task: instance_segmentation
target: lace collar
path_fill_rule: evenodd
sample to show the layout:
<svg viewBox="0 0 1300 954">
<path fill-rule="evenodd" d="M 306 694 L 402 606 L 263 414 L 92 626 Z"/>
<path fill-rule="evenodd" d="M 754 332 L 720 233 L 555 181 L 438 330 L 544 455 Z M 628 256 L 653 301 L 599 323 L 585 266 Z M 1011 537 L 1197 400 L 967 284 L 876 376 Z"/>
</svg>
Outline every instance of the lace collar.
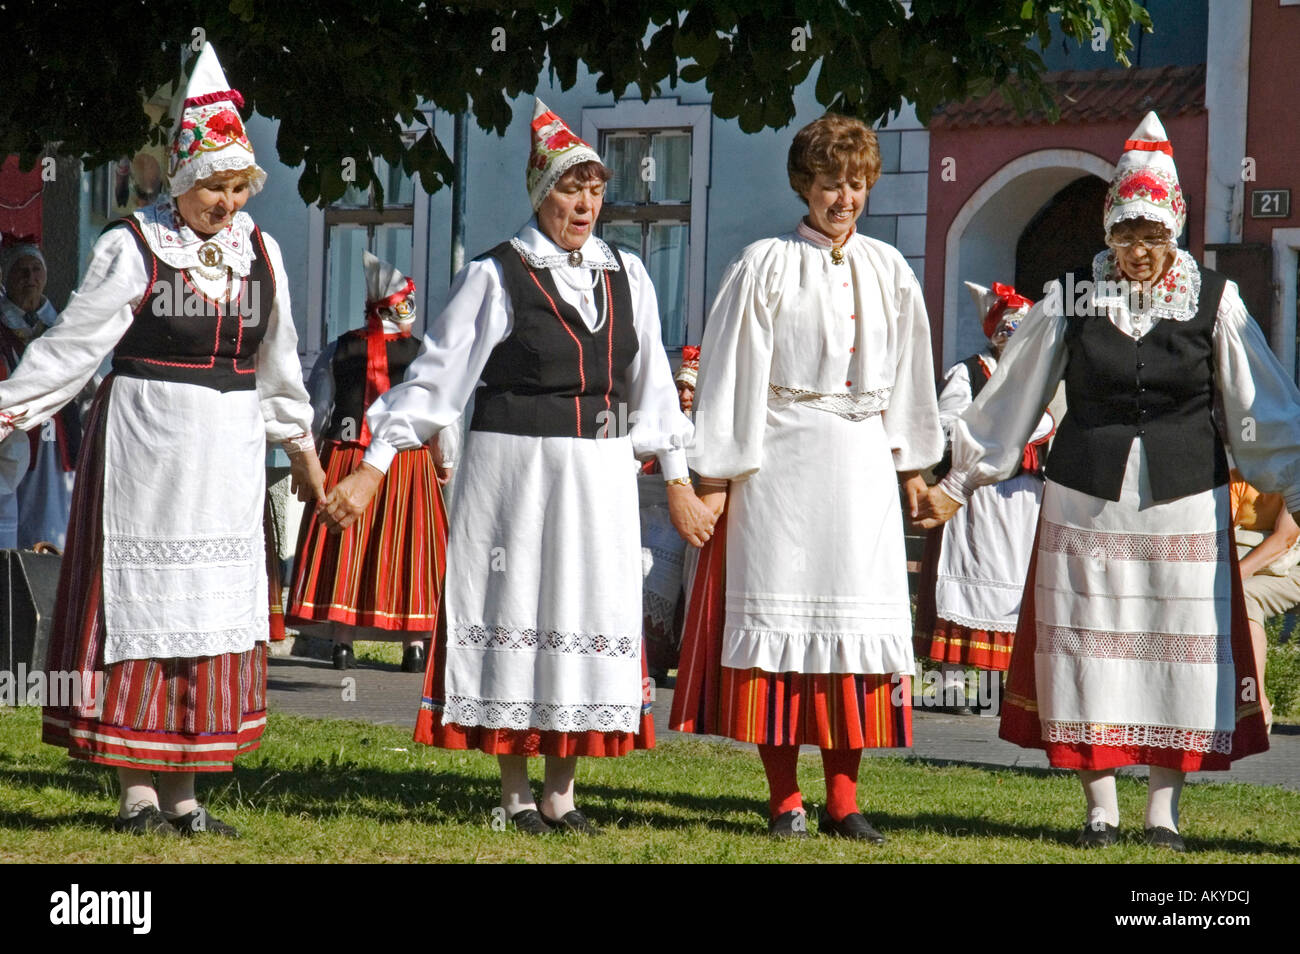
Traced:
<svg viewBox="0 0 1300 954">
<path fill-rule="evenodd" d="M 550 269 L 570 266 L 569 252 L 562 249 L 541 232 L 534 217 L 509 243 L 534 269 Z M 607 244 L 592 234 L 580 249 L 583 260 L 580 267 L 584 268 L 616 271 L 620 270 L 619 262 Z"/>
<path fill-rule="evenodd" d="M 1197 311 L 1202 280 L 1197 263 L 1187 250 L 1177 249 L 1174 261 L 1161 280 L 1152 287 L 1152 302 L 1143 314 L 1152 319 L 1168 319 L 1176 321 L 1187 321 L 1194 317 Z M 1093 288 L 1093 302 L 1099 308 L 1115 308 L 1132 309 L 1125 290 L 1126 286 L 1113 251 L 1107 250 L 1098 254 L 1092 262 Z"/>
<path fill-rule="evenodd" d="M 254 224 L 252 218 L 243 211 L 238 212 L 227 227 L 209 239 L 201 237 L 185 224 L 169 198 L 163 197 L 157 203 L 134 212 L 146 241 L 153 253 L 171 267 L 184 270 L 195 269 L 200 264 L 199 249 L 210 242 L 215 243 L 222 252 L 222 265 L 231 268 L 236 276 L 245 277 L 249 274 L 254 254 L 252 235 Z"/>
</svg>

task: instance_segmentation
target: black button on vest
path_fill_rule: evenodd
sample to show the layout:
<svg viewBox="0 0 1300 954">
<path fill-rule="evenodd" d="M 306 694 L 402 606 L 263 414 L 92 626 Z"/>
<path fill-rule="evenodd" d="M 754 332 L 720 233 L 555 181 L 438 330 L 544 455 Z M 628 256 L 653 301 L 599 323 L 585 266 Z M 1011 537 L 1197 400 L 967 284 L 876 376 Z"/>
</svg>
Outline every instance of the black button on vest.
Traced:
<svg viewBox="0 0 1300 954">
<path fill-rule="evenodd" d="M 366 378 L 368 362 L 367 335 L 365 330 L 354 329 L 339 337 L 331 365 L 335 386 L 333 411 L 324 434 L 325 439 L 347 442 L 358 442 L 364 415 L 368 408 L 365 402 Z M 403 380 L 409 366 L 419 352 L 422 340 L 414 336 L 394 338 L 385 342 L 390 386 L 397 384 Z"/>
<path fill-rule="evenodd" d="M 1142 338 L 1136 341 L 1116 328 L 1104 314 L 1087 317 L 1068 317 L 1065 338 L 1068 356 L 1065 379 L 1068 408 L 1048 457 L 1047 474 L 1052 481 L 1098 498 L 1119 501 L 1132 440 L 1139 436 L 1144 442 L 1154 498 L 1159 502 L 1198 493 L 1228 483 L 1228 468 L 1223 446 L 1211 415 L 1215 397 L 1214 326 L 1225 279 L 1218 273 L 1201 269 L 1202 286 L 1196 315 L 1188 321 L 1161 320 Z M 1074 275 L 1074 283 L 1093 280 L 1090 271 Z"/>
<path fill-rule="evenodd" d="M 639 349 L 632 314 L 632 299 L 625 265 L 616 249 L 620 270 L 597 270 L 598 281 L 592 292 L 606 318 L 595 333 L 589 329 L 576 310 L 561 298 L 549 269 L 533 269 L 507 241 L 486 253 L 500 264 L 513 312 L 511 334 L 494 348 L 482 375 L 482 385 L 476 393 L 471 429 L 527 436 L 592 438 L 617 436 L 626 417 L 619 409 L 628 401 L 627 372 Z"/>
<path fill-rule="evenodd" d="M 110 227 L 128 227 L 139 247 L 151 283 L 128 329 L 115 348 L 112 365 L 116 373 L 131 377 L 202 385 L 223 392 L 255 389 L 255 354 L 266 332 L 275 296 L 275 281 L 259 229 L 254 229 L 251 239 L 257 250 L 248 277 L 235 280 L 233 287 L 239 290 L 236 300 L 220 304 L 205 297 L 183 273 L 155 256 L 132 219 L 124 219 Z"/>
</svg>

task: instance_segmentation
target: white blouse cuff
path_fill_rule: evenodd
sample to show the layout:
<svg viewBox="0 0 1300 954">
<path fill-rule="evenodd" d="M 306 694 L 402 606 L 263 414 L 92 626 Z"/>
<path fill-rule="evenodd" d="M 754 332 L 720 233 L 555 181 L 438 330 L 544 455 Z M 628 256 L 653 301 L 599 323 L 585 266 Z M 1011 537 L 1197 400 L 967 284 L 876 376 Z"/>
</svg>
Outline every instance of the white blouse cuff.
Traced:
<svg viewBox="0 0 1300 954">
<path fill-rule="evenodd" d="M 977 487 L 967 476 L 960 474 L 956 471 L 950 471 L 938 484 L 939 489 L 959 504 L 965 505 Z"/>
<path fill-rule="evenodd" d="M 397 448 L 381 439 L 374 437 L 365 452 L 362 462 L 369 465 L 386 474 L 397 452 Z"/>
<path fill-rule="evenodd" d="M 673 449 L 657 455 L 663 477 L 665 481 L 681 479 L 689 476 L 689 470 L 685 451 L 681 449 Z"/>
</svg>

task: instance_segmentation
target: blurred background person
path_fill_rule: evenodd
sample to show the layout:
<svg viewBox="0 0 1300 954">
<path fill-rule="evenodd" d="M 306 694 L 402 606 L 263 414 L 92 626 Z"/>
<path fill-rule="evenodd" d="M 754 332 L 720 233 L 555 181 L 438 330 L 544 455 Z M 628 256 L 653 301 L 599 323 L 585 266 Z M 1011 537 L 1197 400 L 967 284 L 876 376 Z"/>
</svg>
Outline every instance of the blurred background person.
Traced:
<svg viewBox="0 0 1300 954">
<path fill-rule="evenodd" d="M 972 714 L 966 683 L 967 667 L 1001 674 L 1008 668 L 1023 586 L 1027 574 L 1042 493 L 1042 457 L 1055 425 L 1050 413 L 1045 413 L 1030 439 L 1016 473 L 1003 482 L 980 488 L 951 522 L 928 532 L 919 583 L 915 630 L 916 655 L 938 663 L 942 675 L 940 708 L 958 714 Z M 940 423 L 949 442 L 954 422 L 970 405 L 992 375 L 1005 346 L 1033 303 L 1010 287 L 994 281 L 992 289 L 967 281 L 989 347 L 948 369 L 939 398 Z M 940 479 L 951 465 L 948 453 L 934 471 Z"/>
</svg>

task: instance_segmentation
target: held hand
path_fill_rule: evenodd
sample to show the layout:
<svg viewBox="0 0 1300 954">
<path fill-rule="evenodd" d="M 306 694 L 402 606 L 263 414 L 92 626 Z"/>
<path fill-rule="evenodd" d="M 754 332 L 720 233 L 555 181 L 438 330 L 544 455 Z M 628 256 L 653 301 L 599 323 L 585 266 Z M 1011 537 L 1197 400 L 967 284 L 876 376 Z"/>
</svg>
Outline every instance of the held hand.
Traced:
<svg viewBox="0 0 1300 954">
<path fill-rule="evenodd" d="M 914 520 L 921 515 L 920 510 L 923 500 L 928 496 L 928 486 L 918 472 L 913 471 L 899 473 L 906 496 L 909 517 Z"/>
<path fill-rule="evenodd" d="M 373 499 L 384 479 L 384 473 L 362 462 L 355 471 L 336 485 L 320 507 L 322 517 L 331 531 L 339 532 L 347 528 L 362 515 Z"/>
<path fill-rule="evenodd" d="M 321 501 L 325 499 L 325 476 L 314 448 L 290 455 L 290 488 L 299 501 L 306 503 L 312 500 Z"/>
<path fill-rule="evenodd" d="M 708 490 L 698 495 L 700 500 L 712 513 L 715 519 L 720 518 L 725 508 L 727 497 L 727 489 L 719 489 L 717 490 Z"/>
<path fill-rule="evenodd" d="M 443 457 L 438 438 L 435 434 L 430 450 L 434 465 L 436 478 L 440 486 L 444 486 L 451 481 L 453 469 L 447 466 L 443 463 Z"/>
<path fill-rule="evenodd" d="M 915 526 L 924 529 L 931 529 L 941 525 L 949 520 L 962 505 L 950 497 L 936 485 L 928 489 L 926 497 L 919 502 L 919 513 L 913 522 Z"/>
<path fill-rule="evenodd" d="M 697 497 L 693 488 L 689 485 L 677 484 L 669 484 L 667 490 L 670 518 L 676 530 L 683 539 L 695 547 L 701 547 L 711 538 L 716 518 L 715 514 Z"/>
</svg>

